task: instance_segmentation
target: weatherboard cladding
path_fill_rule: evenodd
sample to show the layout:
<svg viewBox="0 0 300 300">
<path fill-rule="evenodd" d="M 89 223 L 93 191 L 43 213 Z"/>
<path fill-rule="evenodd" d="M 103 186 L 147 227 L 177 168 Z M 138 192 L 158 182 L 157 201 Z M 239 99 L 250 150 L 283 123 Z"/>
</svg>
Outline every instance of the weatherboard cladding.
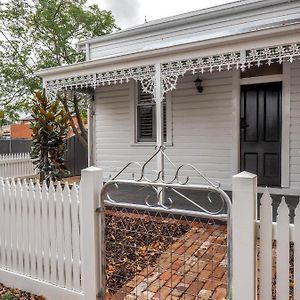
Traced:
<svg viewBox="0 0 300 300">
<path fill-rule="evenodd" d="M 298 61 L 291 65 L 291 110 L 290 145 L 290 177 L 291 187 L 298 188 L 300 187 L 300 83 L 299 85 L 300 79 L 300 62 Z"/>
<path fill-rule="evenodd" d="M 206 73 L 202 75 L 204 91 L 200 96 L 195 89 L 192 75 L 187 75 L 179 79 L 177 89 L 171 92 L 172 110 L 172 137 L 173 145 L 168 146 L 167 153 L 176 164 L 192 163 L 210 177 L 220 182 L 226 187 L 230 187 L 233 167 L 233 154 L 235 145 L 232 134 L 236 130 L 233 117 L 232 82 L 232 71 L 221 71 L 223 72 Z M 106 181 L 110 174 L 115 174 L 127 163 L 133 160 L 141 162 L 145 161 L 154 152 L 154 146 L 135 146 L 132 142 L 133 119 L 131 110 L 134 99 L 130 93 L 130 83 L 102 87 L 96 90 L 96 144 L 96 164 L 104 169 Z M 291 115 L 290 138 L 290 188 L 298 189 L 300 185 L 300 83 L 300 60 L 291 64 Z M 148 169 L 155 169 L 153 163 Z M 168 172 L 171 172 L 170 166 L 167 165 Z M 131 177 L 131 173 L 127 173 L 126 175 Z"/>
<path fill-rule="evenodd" d="M 230 185 L 232 166 L 233 123 L 232 114 L 232 71 L 202 75 L 204 91 L 201 95 L 196 91 L 193 82 L 194 76 L 188 75 L 183 77 L 179 80 L 178 89 L 171 92 L 172 112 L 173 146 L 169 146 L 167 152 L 170 157 L 176 164 L 191 163 L 201 170 L 208 176 L 222 182 L 222 184 Z M 131 110 L 133 99 L 130 95 L 130 83 L 121 85 L 109 86 L 98 89 L 96 93 L 96 164 L 104 169 L 106 181 L 110 174 L 114 174 L 131 160 L 143 162 L 154 152 L 154 146 L 138 146 L 132 145 L 133 120 Z M 171 167 L 166 163 L 167 172 L 171 174 Z M 154 169 L 155 165 L 151 165 L 148 170 Z"/>
<path fill-rule="evenodd" d="M 174 26 L 163 26 L 159 29 L 149 26 L 149 30 L 145 30 L 140 33 L 138 32 L 130 36 L 120 33 L 120 35 L 111 35 L 111 39 L 106 40 L 96 39 L 91 41 L 89 47 L 89 56 L 91 60 L 118 56 L 163 48 L 178 45 L 207 40 L 239 34 L 285 25 L 296 23 L 300 21 L 300 1 L 285 1 L 276 5 L 263 7 L 259 9 L 250 9 L 235 13 L 233 12 L 229 15 L 225 13 L 217 17 L 211 19 L 199 18 L 187 18 L 185 23 L 174 24 Z M 266 3 L 275 1 L 264 1 Z M 143 28 L 147 29 L 146 24 Z M 136 32 L 133 28 L 132 33 Z"/>
</svg>

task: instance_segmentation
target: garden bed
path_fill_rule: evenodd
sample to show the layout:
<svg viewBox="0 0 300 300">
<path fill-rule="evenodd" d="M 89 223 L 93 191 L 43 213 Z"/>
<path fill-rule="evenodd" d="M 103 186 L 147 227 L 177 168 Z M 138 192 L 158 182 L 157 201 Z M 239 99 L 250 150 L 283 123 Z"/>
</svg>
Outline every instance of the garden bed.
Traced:
<svg viewBox="0 0 300 300">
<path fill-rule="evenodd" d="M 294 299 L 294 278 L 295 274 L 294 269 L 294 243 L 290 242 L 290 246 L 289 253 L 290 257 L 289 262 L 289 299 Z M 276 279 L 277 281 L 276 257 L 276 253 L 277 249 L 276 245 L 276 241 L 273 241 L 273 247 L 272 268 L 272 272 L 273 276 L 272 281 L 272 300 L 276 300 L 276 292 L 277 284 Z M 258 293 L 259 295 L 260 278 L 259 274 L 260 258 L 260 251 L 259 242 L 258 240 L 257 250 L 258 256 L 257 254 L 258 264 Z"/>
<path fill-rule="evenodd" d="M 33 295 L 27 292 L 22 291 L 18 289 L 10 288 L 7 287 L 0 283 L 0 300 L 44 300 L 46 299 L 42 296 Z"/>
<path fill-rule="evenodd" d="M 127 282 L 131 280 L 141 271 L 147 267 L 154 265 L 161 254 L 174 242 L 191 229 L 191 224 L 170 218 L 162 218 L 162 216 L 152 216 L 145 212 L 132 213 L 114 210 L 106 210 L 106 252 L 107 266 L 106 270 L 107 282 L 107 288 L 110 294 L 114 294 Z"/>
</svg>

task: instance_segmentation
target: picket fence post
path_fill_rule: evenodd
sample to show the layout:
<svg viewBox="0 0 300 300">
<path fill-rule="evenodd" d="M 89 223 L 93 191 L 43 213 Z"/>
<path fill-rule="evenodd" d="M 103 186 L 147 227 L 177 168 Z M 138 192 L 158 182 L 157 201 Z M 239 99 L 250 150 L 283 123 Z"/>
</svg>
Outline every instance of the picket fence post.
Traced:
<svg viewBox="0 0 300 300">
<path fill-rule="evenodd" d="M 84 297 L 84 299 L 91 300 L 99 299 L 101 291 L 103 293 L 103 287 L 100 286 L 100 274 L 101 270 L 100 261 L 100 243 L 99 245 L 100 237 L 100 227 L 99 216 L 96 210 L 100 205 L 100 194 L 103 183 L 103 173 L 101 169 L 94 167 L 90 167 L 81 171 L 81 177 L 80 189 L 81 221 L 81 243 L 82 255 L 81 253 L 82 261 L 82 286 Z"/>
<path fill-rule="evenodd" d="M 243 172 L 236 175 L 232 178 L 232 244 L 232 254 L 233 259 L 232 264 L 232 270 L 233 274 L 232 283 L 232 300 L 253 300 L 257 299 L 256 278 L 256 228 L 257 206 L 257 176 L 247 172 Z"/>
</svg>

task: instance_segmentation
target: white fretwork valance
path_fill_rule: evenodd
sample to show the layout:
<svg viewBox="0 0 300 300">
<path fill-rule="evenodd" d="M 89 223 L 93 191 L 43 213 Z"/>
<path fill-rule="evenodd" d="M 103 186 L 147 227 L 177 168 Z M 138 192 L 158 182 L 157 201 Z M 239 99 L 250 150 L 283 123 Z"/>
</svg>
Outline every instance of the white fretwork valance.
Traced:
<svg viewBox="0 0 300 300">
<path fill-rule="evenodd" d="M 288 61 L 292 63 L 300 54 L 300 43 L 293 43 L 295 44 L 281 45 L 270 47 L 237 51 L 203 57 L 189 58 L 182 60 L 167 62 L 161 64 L 161 93 L 163 94 L 176 88 L 178 78 L 190 71 L 194 73 L 198 72 L 202 73 L 226 70 L 230 70 L 234 68 L 244 70 L 254 65 L 259 66 L 266 63 L 270 65 L 274 62 L 279 62 Z M 46 81 L 45 85 L 47 96 L 55 97 L 58 91 L 66 89 L 80 89 L 90 87 L 95 88 L 102 85 L 108 85 L 127 82 L 131 79 L 141 82 L 141 85 L 144 92 L 154 94 L 155 92 L 155 65 L 142 66 L 117 70 L 83 75 L 54 80 Z"/>
<path fill-rule="evenodd" d="M 95 88 L 99 86 L 109 85 L 128 82 L 131 79 L 141 82 L 141 85 L 144 91 L 153 92 L 154 88 L 155 65 L 150 65 L 148 66 L 143 66 L 130 68 L 91 74 L 75 76 L 66 78 L 47 81 L 45 85 L 46 93 L 47 97 L 56 97 L 56 93 L 62 90 L 90 88 Z"/>
<path fill-rule="evenodd" d="M 281 63 L 286 60 L 292 63 L 296 57 L 300 55 L 300 43 L 283 45 L 258 49 L 245 50 L 206 57 L 193 58 L 185 60 L 175 61 L 163 64 L 162 65 L 162 79 L 164 83 L 164 92 L 175 89 L 179 76 L 183 76 L 186 72 L 191 71 L 194 73 L 199 72 L 203 73 L 208 72 L 227 70 L 234 68 L 244 70 L 253 66 L 259 66 L 263 64 L 272 64 L 272 62 L 277 62 Z"/>
</svg>

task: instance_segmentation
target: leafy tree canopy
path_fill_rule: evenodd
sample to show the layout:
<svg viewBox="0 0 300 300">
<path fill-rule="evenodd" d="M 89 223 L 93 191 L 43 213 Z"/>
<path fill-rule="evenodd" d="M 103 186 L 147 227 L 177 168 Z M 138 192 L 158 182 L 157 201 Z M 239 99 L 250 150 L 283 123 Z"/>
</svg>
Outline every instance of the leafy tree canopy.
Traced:
<svg viewBox="0 0 300 300">
<path fill-rule="evenodd" d="M 9 0 L 4 3 L 0 1 L 0 110 L 4 110 L 7 118 L 17 118 L 20 110 L 28 110 L 34 91 L 41 88 L 41 80 L 33 74 L 39 69 L 74 63 L 84 59 L 83 54 L 77 51 L 76 44 L 77 40 L 103 35 L 111 32 L 116 28 L 115 21 L 110 11 L 102 10 L 96 5 L 87 5 L 87 0 Z"/>
</svg>

